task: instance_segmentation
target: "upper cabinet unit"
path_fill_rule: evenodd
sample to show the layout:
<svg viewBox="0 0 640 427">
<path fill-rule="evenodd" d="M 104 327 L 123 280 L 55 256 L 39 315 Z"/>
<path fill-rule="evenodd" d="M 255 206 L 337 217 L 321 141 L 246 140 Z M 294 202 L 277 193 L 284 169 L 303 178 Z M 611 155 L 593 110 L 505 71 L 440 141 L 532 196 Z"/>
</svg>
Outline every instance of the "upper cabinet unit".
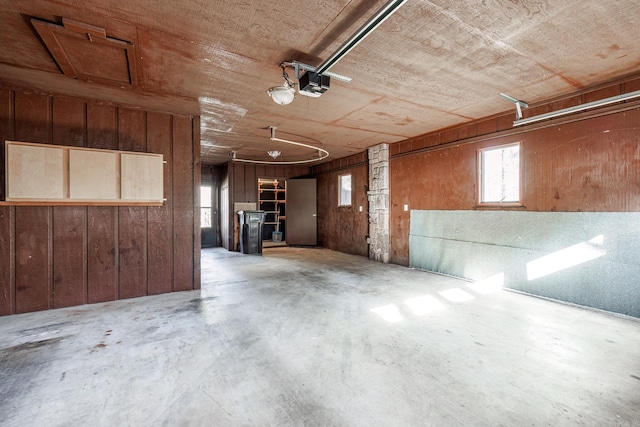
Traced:
<svg viewBox="0 0 640 427">
<path fill-rule="evenodd" d="M 48 205 L 82 204 L 93 205 L 141 205 L 158 206 L 163 204 L 163 155 L 157 154 L 82 148 L 9 141 L 5 142 L 5 165 L 6 181 L 5 202 L 13 204 Z"/>
</svg>

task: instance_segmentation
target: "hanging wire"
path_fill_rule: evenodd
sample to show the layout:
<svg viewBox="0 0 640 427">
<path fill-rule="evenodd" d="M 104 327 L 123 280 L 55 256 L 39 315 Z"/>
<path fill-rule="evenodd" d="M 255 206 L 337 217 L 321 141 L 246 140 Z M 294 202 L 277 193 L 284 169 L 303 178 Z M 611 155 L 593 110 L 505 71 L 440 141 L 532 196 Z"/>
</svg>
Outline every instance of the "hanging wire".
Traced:
<svg viewBox="0 0 640 427">
<path fill-rule="evenodd" d="M 289 87 L 293 88 L 295 87 L 294 84 L 289 77 L 287 72 L 286 71 L 285 66 L 282 66 L 283 77 L 284 79 L 287 83 Z"/>
</svg>

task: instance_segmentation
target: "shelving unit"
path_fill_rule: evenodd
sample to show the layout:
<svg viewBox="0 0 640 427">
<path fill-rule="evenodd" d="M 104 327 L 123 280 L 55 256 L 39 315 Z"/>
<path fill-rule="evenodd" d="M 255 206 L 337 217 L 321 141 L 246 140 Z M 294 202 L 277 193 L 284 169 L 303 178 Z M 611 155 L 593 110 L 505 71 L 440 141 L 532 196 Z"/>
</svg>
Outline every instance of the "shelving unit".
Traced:
<svg viewBox="0 0 640 427">
<path fill-rule="evenodd" d="M 272 232 L 277 231 L 282 232 L 282 242 L 284 242 L 286 235 L 285 231 L 286 217 L 286 180 L 282 179 L 268 179 L 260 178 L 258 181 L 258 209 L 265 211 L 266 217 L 263 232 L 263 240 L 272 241 Z"/>
</svg>

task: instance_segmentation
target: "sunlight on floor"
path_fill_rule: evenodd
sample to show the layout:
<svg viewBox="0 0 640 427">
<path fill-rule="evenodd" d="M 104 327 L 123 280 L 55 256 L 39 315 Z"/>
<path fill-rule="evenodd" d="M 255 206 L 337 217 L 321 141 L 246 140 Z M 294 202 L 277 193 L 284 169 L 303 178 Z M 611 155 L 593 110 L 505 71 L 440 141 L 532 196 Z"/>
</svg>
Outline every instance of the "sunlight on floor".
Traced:
<svg viewBox="0 0 640 427">
<path fill-rule="evenodd" d="M 599 235 L 589 240 L 563 249 L 529 262 L 526 265 L 528 281 L 534 280 L 604 256 L 606 252 L 602 247 L 604 243 L 604 235 Z M 433 295 L 424 295 L 404 300 L 404 303 L 410 312 L 417 316 L 423 316 L 427 314 L 446 309 L 447 305 Z M 470 290 L 480 295 L 489 295 L 503 289 L 505 281 L 505 273 L 501 272 L 480 281 L 470 283 L 467 285 Z M 453 288 L 437 292 L 440 297 L 450 303 L 456 304 L 463 303 L 477 299 L 474 295 L 460 288 Z M 371 309 L 371 311 L 390 323 L 395 323 L 403 321 L 404 317 L 399 306 L 394 303 Z"/>
<path fill-rule="evenodd" d="M 470 289 L 480 294 L 485 295 L 494 293 L 502 289 L 504 285 L 505 276 L 504 272 L 502 272 L 480 281 L 471 283 L 467 285 Z"/>
<path fill-rule="evenodd" d="M 370 310 L 377 314 L 382 318 L 390 323 L 395 323 L 404 320 L 404 318 L 401 314 L 398 307 L 394 304 L 389 304 L 389 305 L 378 307 Z"/>
<path fill-rule="evenodd" d="M 469 301 L 475 299 L 475 297 L 469 293 L 459 288 L 454 288 L 439 292 L 441 296 L 451 302 L 457 303 Z"/>
<path fill-rule="evenodd" d="M 422 296 L 406 300 L 405 299 L 405 303 L 409 308 L 415 315 L 420 316 L 436 311 L 445 309 L 447 307 L 434 297 L 430 295 Z"/>
</svg>

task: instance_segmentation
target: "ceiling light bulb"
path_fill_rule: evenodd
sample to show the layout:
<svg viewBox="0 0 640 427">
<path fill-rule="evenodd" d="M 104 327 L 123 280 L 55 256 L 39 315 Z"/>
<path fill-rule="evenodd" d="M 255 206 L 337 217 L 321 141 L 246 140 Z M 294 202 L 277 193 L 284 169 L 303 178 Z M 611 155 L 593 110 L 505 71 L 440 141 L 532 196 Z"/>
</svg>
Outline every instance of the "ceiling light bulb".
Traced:
<svg viewBox="0 0 640 427">
<path fill-rule="evenodd" d="M 286 105 L 290 104 L 293 100 L 295 96 L 295 90 L 286 83 L 282 85 L 270 88 L 267 92 L 270 97 L 278 104 L 282 105 Z"/>
<path fill-rule="evenodd" d="M 270 155 L 273 159 L 275 159 L 281 155 L 281 151 L 271 150 L 266 152 Z"/>
</svg>

